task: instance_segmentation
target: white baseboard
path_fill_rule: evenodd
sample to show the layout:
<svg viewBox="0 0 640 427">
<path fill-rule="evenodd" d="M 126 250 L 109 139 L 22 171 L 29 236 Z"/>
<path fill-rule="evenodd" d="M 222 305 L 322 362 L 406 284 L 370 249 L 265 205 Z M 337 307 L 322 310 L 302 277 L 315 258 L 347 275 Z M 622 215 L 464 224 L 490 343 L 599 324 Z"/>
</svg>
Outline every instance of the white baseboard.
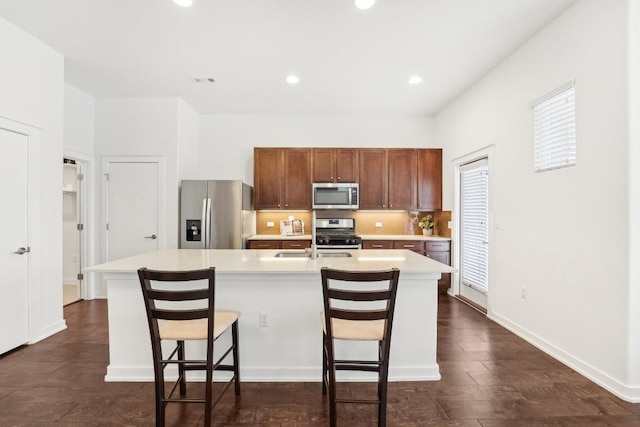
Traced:
<svg viewBox="0 0 640 427">
<path fill-rule="evenodd" d="M 568 353 L 554 345 L 496 313 L 486 316 L 494 321 L 554 358 L 578 372 L 623 400 L 634 403 L 640 403 L 640 386 L 631 386 L 623 383 L 596 368 L 580 359 Z"/>
<path fill-rule="evenodd" d="M 38 331 L 36 336 L 30 338 L 29 344 L 34 344 L 57 333 L 67 329 L 66 321 L 63 319 L 51 325 L 42 330 Z"/>
<path fill-rule="evenodd" d="M 284 368 L 261 367 L 241 367 L 241 381 L 246 382 L 321 382 L 321 366 L 309 368 Z M 107 369 L 107 373 L 105 377 L 105 382 L 154 382 L 153 368 L 144 366 L 132 367 L 114 367 L 110 365 Z M 432 367 L 390 368 L 389 377 L 389 382 L 406 381 L 433 381 L 440 380 L 439 368 L 437 365 Z M 340 372 L 339 381 L 360 381 L 365 382 L 376 380 L 370 375 L 355 373 Z M 214 380 L 224 381 L 228 377 L 228 373 L 215 373 Z M 199 373 L 194 373 L 192 381 L 202 381 L 205 377 Z M 175 381 L 177 374 L 168 372 L 165 378 L 170 381 Z"/>
</svg>

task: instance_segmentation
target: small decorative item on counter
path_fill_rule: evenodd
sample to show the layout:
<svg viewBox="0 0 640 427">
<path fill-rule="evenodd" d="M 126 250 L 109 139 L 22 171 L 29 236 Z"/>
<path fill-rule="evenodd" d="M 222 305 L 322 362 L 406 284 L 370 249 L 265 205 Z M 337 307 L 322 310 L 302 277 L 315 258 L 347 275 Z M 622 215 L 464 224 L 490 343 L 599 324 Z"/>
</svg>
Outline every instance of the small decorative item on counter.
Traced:
<svg viewBox="0 0 640 427">
<path fill-rule="evenodd" d="M 414 230 L 414 226 L 417 224 L 418 220 L 418 212 L 416 211 L 412 211 L 410 212 L 409 213 L 409 224 L 408 233 L 409 235 L 413 235 L 415 234 Z"/>
<path fill-rule="evenodd" d="M 418 222 L 419 227 L 423 230 L 423 235 L 429 235 L 429 236 L 433 234 L 434 223 L 432 215 L 426 215 L 420 219 L 419 224 Z"/>
<path fill-rule="evenodd" d="M 300 220 L 292 220 L 292 234 L 295 235 L 303 235 L 304 233 L 304 221 Z"/>
<path fill-rule="evenodd" d="M 304 235 L 304 222 L 301 220 L 296 220 L 293 216 L 289 216 L 287 220 L 280 220 L 280 229 L 281 235 Z"/>
</svg>

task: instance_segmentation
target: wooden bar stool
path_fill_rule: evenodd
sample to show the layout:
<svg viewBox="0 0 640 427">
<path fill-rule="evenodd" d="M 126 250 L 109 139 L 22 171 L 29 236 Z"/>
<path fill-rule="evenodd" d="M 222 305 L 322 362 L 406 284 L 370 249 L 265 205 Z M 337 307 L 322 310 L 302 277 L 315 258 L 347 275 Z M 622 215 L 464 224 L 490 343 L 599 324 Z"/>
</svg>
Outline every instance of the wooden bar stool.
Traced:
<svg viewBox="0 0 640 427">
<path fill-rule="evenodd" d="M 369 403 L 378 405 L 378 426 L 386 426 L 387 383 L 388 375 L 390 342 L 397 287 L 400 271 L 396 269 L 380 271 L 345 271 L 326 268 L 321 269 L 324 305 L 324 311 L 321 315 L 323 330 L 323 395 L 329 391 L 330 409 L 330 427 L 337 427 L 337 403 Z M 362 400 L 350 399 L 337 399 L 336 394 L 336 370 L 378 372 L 378 380 L 377 399 Z M 336 360 L 334 352 L 334 340 L 378 341 L 378 357 L 373 360 Z M 382 289 L 368 290 L 347 285 L 347 282 L 386 282 Z M 375 301 L 379 303 L 375 309 L 372 305 Z M 349 307 L 344 303 L 348 301 Z"/>
<path fill-rule="evenodd" d="M 208 427 L 211 423 L 211 410 L 233 381 L 235 385 L 235 394 L 240 395 L 239 353 L 238 340 L 238 320 L 240 313 L 235 311 L 215 310 L 215 268 L 189 271 L 158 271 L 142 268 L 138 270 L 151 338 L 155 378 L 156 426 L 165 426 L 165 406 L 171 402 L 194 403 L 202 403 L 205 407 L 204 425 Z M 186 398 L 186 371 L 205 371 L 205 397 L 200 399 Z M 185 344 L 186 340 L 206 340 L 206 359 L 185 359 Z M 213 402 L 212 399 L 213 370 L 233 372 L 232 378 L 226 383 Z M 214 361 L 214 343 L 220 335 L 231 328 L 232 342 L 218 360 Z M 167 395 L 165 392 L 164 369 L 171 364 L 178 365 L 178 378 Z M 194 288 L 186 283 L 180 285 L 186 288 L 168 290 L 157 285 L 163 282 L 190 282 L 193 281 L 206 281 L 206 285 Z M 162 342 L 167 340 L 176 341 L 175 346 L 167 357 L 163 357 Z M 233 363 L 221 364 L 232 353 Z M 179 385 L 180 398 L 172 396 Z"/>
</svg>

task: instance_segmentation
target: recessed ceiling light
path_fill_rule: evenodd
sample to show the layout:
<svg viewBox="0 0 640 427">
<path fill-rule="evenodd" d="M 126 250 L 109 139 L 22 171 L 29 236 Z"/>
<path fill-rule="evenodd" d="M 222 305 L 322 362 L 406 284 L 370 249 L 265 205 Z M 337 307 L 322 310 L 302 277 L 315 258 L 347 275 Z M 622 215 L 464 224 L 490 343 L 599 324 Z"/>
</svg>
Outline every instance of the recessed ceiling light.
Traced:
<svg viewBox="0 0 640 427">
<path fill-rule="evenodd" d="M 360 9 L 368 9 L 372 7 L 375 2 L 375 0 L 355 0 L 355 6 Z"/>
<path fill-rule="evenodd" d="M 178 5 L 184 7 L 188 7 L 192 6 L 193 2 L 193 0 L 172 0 Z"/>
<path fill-rule="evenodd" d="M 299 83 L 299 78 L 295 75 L 290 75 L 286 78 L 286 82 L 293 85 Z"/>
<path fill-rule="evenodd" d="M 414 85 L 418 84 L 422 82 L 422 78 L 419 76 L 413 76 L 409 78 L 408 83 Z"/>
</svg>

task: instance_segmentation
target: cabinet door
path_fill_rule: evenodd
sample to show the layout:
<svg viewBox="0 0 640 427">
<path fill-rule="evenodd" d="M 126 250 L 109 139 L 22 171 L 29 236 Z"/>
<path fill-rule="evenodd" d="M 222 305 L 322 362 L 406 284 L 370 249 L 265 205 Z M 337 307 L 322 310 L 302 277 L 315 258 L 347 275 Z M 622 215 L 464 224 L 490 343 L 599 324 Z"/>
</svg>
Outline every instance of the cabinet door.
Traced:
<svg viewBox="0 0 640 427">
<path fill-rule="evenodd" d="M 280 209 L 281 191 L 282 163 L 282 150 L 277 148 L 254 148 L 254 204 L 256 210 L 263 209 Z"/>
<path fill-rule="evenodd" d="M 418 190 L 417 197 L 418 209 L 423 210 L 441 210 L 442 206 L 442 149 L 418 149 L 418 174 Z"/>
<path fill-rule="evenodd" d="M 363 249 L 392 249 L 393 247 L 393 241 L 389 240 L 363 240 L 362 245 Z"/>
<path fill-rule="evenodd" d="M 335 173 L 335 150 L 328 148 L 313 148 L 313 182 L 334 182 L 336 176 Z"/>
<path fill-rule="evenodd" d="M 287 148 L 283 150 L 284 169 L 283 182 L 283 203 L 280 208 L 287 209 L 311 209 L 312 203 L 311 159 L 312 153 L 310 148 Z"/>
<path fill-rule="evenodd" d="M 335 174 L 336 182 L 342 182 L 351 183 L 358 182 L 358 149 L 336 149 L 335 154 Z"/>
<path fill-rule="evenodd" d="M 387 205 L 387 155 L 385 149 L 361 149 L 359 152 L 359 180 L 360 200 L 359 205 L 360 209 L 386 209 Z"/>
<path fill-rule="evenodd" d="M 413 149 L 389 149 L 387 154 L 388 158 L 388 208 L 406 210 L 416 209 L 417 205 L 417 150 Z"/>
</svg>

